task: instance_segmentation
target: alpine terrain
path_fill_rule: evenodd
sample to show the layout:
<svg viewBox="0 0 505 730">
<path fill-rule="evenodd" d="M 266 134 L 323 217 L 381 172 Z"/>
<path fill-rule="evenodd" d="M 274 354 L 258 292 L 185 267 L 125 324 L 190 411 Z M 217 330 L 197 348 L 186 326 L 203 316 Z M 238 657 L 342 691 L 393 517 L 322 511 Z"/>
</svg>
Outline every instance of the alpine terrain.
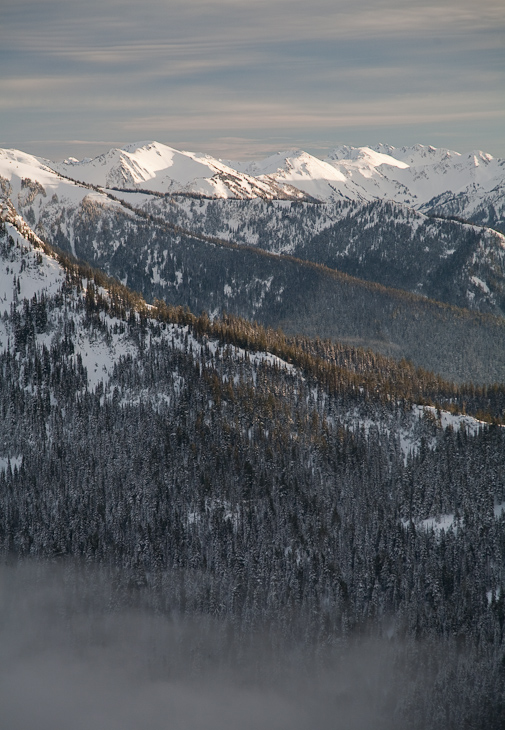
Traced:
<svg viewBox="0 0 505 730">
<path fill-rule="evenodd" d="M 72 640 L 98 652 L 107 640 L 103 617 L 146 611 L 154 625 L 170 620 L 172 635 L 165 645 L 158 636 L 145 670 L 153 685 L 182 673 L 193 682 L 210 671 L 216 684 L 229 672 L 240 685 L 267 693 L 266 707 L 296 707 L 291 726 L 403 729 L 502 728 L 505 699 L 505 294 L 504 162 L 480 152 L 468 155 L 427 147 L 336 148 L 324 160 L 293 150 L 256 162 L 234 163 L 143 141 L 92 159 L 53 162 L 14 150 L 0 151 L 0 545 L 5 565 L 37 566 L 29 576 L 30 591 L 45 584 L 50 566 L 60 568 L 65 591 L 58 613 Z M 70 606 L 82 592 L 89 615 L 74 620 Z M 300 694 L 284 689 L 294 675 Z M 8 641 L 1 660 L 13 661 Z M 6 590 L 2 616 L 9 614 L 9 594 Z M 259 713 L 258 727 L 275 723 Z M 128 630 L 131 647 L 143 638 Z"/>
</svg>

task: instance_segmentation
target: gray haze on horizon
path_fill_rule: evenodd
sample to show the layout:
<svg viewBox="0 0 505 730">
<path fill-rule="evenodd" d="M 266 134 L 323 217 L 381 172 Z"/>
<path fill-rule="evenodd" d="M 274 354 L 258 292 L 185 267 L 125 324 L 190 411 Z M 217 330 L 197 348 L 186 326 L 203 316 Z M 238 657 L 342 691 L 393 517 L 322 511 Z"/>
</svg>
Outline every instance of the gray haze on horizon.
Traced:
<svg viewBox="0 0 505 730">
<path fill-rule="evenodd" d="M 124 0 L 3 0 L 0 10 L 0 147 L 13 147 L 51 158 L 92 156 L 134 140 L 152 139 L 177 147 L 234 159 L 260 157 L 281 149 L 297 147 L 322 155 L 337 144 L 372 145 L 382 141 L 397 146 L 423 143 L 465 151 L 480 149 L 505 158 L 505 7 L 502 0 L 446 0 L 440 1 L 372 0 L 255 0 L 146 0 L 142 4 Z"/>
</svg>

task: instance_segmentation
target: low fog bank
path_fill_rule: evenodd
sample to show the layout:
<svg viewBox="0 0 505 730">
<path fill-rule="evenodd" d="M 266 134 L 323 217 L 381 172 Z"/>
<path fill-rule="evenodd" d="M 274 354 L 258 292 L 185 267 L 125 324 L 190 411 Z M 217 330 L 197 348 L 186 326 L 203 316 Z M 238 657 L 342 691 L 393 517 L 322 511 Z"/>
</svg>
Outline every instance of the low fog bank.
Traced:
<svg viewBox="0 0 505 730">
<path fill-rule="evenodd" d="M 287 644 L 271 627 L 238 636 L 232 622 L 206 616 L 185 618 L 175 612 L 165 615 L 146 607 L 141 591 L 124 592 L 120 578 L 98 569 L 66 562 L 55 565 L 30 561 L 0 568 L 0 692 L 1 726 L 3 730 L 159 730 L 289 730 L 375 730 L 408 727 L 452 727 L 457 720 L 458 694 L 464 693 L 465 671 L 475 671 L 470 657 L 464 661 L 458 648 L 453 658 L 427 645 L 370 639 L 325 645 Z M 454 695 L 448 698 L 443 675 L 459 662 L 460 673 L 448 679 Z"/>
</svg>

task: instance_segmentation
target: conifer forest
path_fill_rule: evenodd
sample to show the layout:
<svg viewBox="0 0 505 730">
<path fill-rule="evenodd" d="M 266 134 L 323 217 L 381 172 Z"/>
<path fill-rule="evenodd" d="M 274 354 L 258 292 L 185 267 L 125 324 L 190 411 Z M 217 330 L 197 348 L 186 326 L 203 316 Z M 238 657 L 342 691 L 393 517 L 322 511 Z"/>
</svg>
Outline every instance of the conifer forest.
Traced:
<svg viewBox="0 0 505 730">
<path fill-rule="evenodd" d="M 144 211 L 132 207 L 106 212 L 92 202 L 77 211 L 71 246 L 60 218 L 33 227 L 5 202 L 0 233 L 0 538 L 2 598 L 0 617 L 13 626 L 30 601 L 15 596 L 36 593 L 59 576 L 58 615 L 72 638 L 79 632 L 100 647 L 96 626 L 129 613 L 145 617 L 128 630 L 128 643 L 153 641 L 145 671 L 157 681 L 230 672 L 260 693 L 271 689 L 296 704 L 283 683 L 292 675 L 309 699 L 289 725 L 260 714 L 256 727 L 442 730 L 501 730 L 505 716 L 505 392 L 502 299 L 482 301 L 480 309 L 462 309 L 464 255 L 457 285 L 444 300 L 444 271 L 432 267 L 417 293 L 398 275 L 412 266 L 399 262 L 397 272 L 371 253 L 367 274 L 358 249 L 346 257 L 347 274 L 336 270 L 342 238 L 355 238 L 355 214 L 312 239 L 310 253 L 303 246 L 301 202 L 286 210 L 297 244 L 286 256 L 267 249 L 264 227 L 258 245 L 225 242 L 222 203 L 179 198 L 171 207 L 158 195 Z M 467 252 L 482 244 L 482 231 L 466 228 L 461 245 Z M 384 207 L 378 219 L 385 240 L 393 237 L 392 208 Z M 463 223 L 443 221 L 438 242 L 455 240 Z M 186 232 L 191 206 L 206 216 L 197 236 Z M 86 596 L 79 629 L 71 622 L 77 594 Z M 165 645 L 161 639 L 168 626 L 179 628 Z M 11 662 L 8 642 L 0 652 L 3 662 Z M 429 218 L 426 235 L 436 236 Z"/>
</svg>

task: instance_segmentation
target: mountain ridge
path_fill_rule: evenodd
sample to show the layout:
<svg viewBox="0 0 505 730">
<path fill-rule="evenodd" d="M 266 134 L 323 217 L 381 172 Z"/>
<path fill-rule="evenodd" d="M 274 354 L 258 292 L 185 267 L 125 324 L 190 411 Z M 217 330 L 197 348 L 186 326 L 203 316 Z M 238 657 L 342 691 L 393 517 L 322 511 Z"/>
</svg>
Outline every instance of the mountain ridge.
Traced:
<svg viewBox="0 0 505 730">
<path fill-rule="evenodd" d="M 300 150 L 292 150 L 272 155 L 262 160 L 244 163 L 218 160 L 204 153 L 181 152 L 156 141 L 129 143 L 120 149 L 113 149 L 93 159 L 67 159 L 60 163 L 44 161 L 54 170 L 73 178 L 77 172 L 83 181 L 104 187 L 141 187 L 159 192 L 204 194 L 220 198 L 234 197 L 297 200 L 307 194 L 322 201 L 339 200 L 370 201 L 376 199 L 387 199 L 428 210 L 444 196 L 468 198 L 467 204 L 458 213 L 468 217 L 485 215 L 485 198 L 490 196 L 496 188 L 503 190 L 505 174 L 505 162 L 481 151 L 473 151 L 463 154 L 447 149 L 421 145 L 398 148 L 382 144 L 371 147 L 354 147 L 342 145 L 331 150 L 323 160 Z M 503 205 L 498 195 L 492 195 L 492 203 L 503 228 Z"/>
<path fill-rule="evenodd" d="M 326 680 L 322 694 L 329 699 L 328 726 L 363 700 L 362 683 L 354 686 L 355 667 L 377 664 L 382 678 L 375 695 L 366 689 L 368 712 L 364 726 L 390 730 L 439 730 L 442 706 L 444 727 L 476 726 L 499 730 L 503 723 L 505 456 L 505 386 L 458 386 L 411 365 L 334 342 L 288 335 L 232 315 L 213 319 L 158 300 L 149 305 L 142 296 L 37 238 L 9 200 L 1 206 L 0 258 L 0 555 L 12 568 L 2 617 L 16 611 L 24 643 L 27 615 L 23 597 L 9 588 L 23 582 L 39 617 L 56 564 L 67 590 L 56 605 L 48 594 L 59 625 L 70 626 L 69 642 L 94 656 L 115 625 L 131 644 L 131 624 L 117 619 L 141 605 L 176 637 L 176 655 L 155 630 L 147 664 L 157 683 L 180 677 L 180 657 L 188 653 L 187 668 L 195 682 L 202 665 L 223 673 L 258 655 L 258 637 L 264 637 L 276 661 L 271 675 L 325 678 L 335 655 L 344 663 L 343 681 Z M 78 209 L 83 231 L 92 247 L 107 224 L 118 240 L 123 225 L 133 234 L 129 244 L 150 231 L 168 251 L 155 223 L 114 206 L 116 218 L 104 217 L 95 200 Z M 181 236 L 173 244 L 194 262 L 211 245 Z M 456 359 L 467 350 L 472 333 L 460 331 L 450 354 Z M 54 633 L 44 620 L 44 646 L 54 653 Z M 365 302 L 370 286 L 357 297 L 367 311 L 381 312 L 377 302 Z M 253 260 L 286 265 L 278 256 L 256 252 Z M 435 318 L 424 345 L 437 348 Z M 214 246 L 244 260 L 249 250 Z M 353 646 L 364 655 L 359 664 L 346 660 Z M 93 577 L 83 595 L 79 567 Z M 336 313 L 341 316 L 352 292 L 348 288 Z M 238 266 L 252 277 L 272 274 Z M 458 325 L 456 317 L 442 336 L 447 339 Z M 184 269 L 180 286 L 194 289 Z M 152 238 L 150 266 L 158 266 Z M 100 585 L 109 587 L 103 599 L 96 597 Z M 195 640 L 181 643 L 181 629 Z M 207 626 L 213 642 L 201 642 Z M 404 327 L 413 329 L 418 309 Z M 317 273 L 323 269 L 313 264 L 304 268 Z M 42 584 L 44 601 L 33 591 Z M 383 670 L 386 655 L 394 670 Z M 6 665 L 12 667 L 9 639 Z M 262 661 L 257 670 L 265 686 Z"/>
<path fill-rule="evenodd" d="M 471 224 L 431 217 L 404 204 L 375 199 L 370 202 L 342 200 L 317 204 L 301 200 L 214 198 L 193 194 L 112 191 L 90 183 L 81 184 L 51 169 L 46 161 L 14 151 L 0 152 L 0 180 L 3 195 L 39 236 L 140 290 L 149 301 L 159 298 L 216 316 L 224 310 L 290 331 L 348 340 L 371 346 L 386 354 L 398 354 L 454 379 L 492 382 L 505 379 L 499 368 L 498 349 L 493 355 L 500 321 L 461 314 L 458 327 L 470 327 L 473 353 L 451 363 L 448 341 L 460 352 L 452 334 L 441 335 L 454 313 L 429 303 L 425 297 L 501 317 L 505 312 L 505 244 L 502 234 Z M 134 172 L 155 178 L 155 165 L 164 172 L 176 153 L 172 148 L 144 142 L 127 147 L 125 154 L 145 153 L 159 161 Z M 383 153 L 344 148 L 339 154 L 382 169 Z M 420 324 L 429 320 L 438 339 L 436 348 L 422 346 L 428 335 Z M 446 151 L 415 149 L 417 157 L 446 158 Z M 177 153 L 184 163 L 200 165 L 205 156 Z M 299 151 L 300 175 L 314 159 Z M 110 159 L 103 155 L 104 170 L 117 163 L 117 149 Z M 488 354 L 490 366 L 484 369 L 484 354 L 476 355 L 477 347 Z M 418 344 L 406 335 L 412 321 Z M 70 161 L 67 167 L 79 169 L 82 163 Z M 399 327 L 398 306 L 406 320 Z M 482 340 L 487 327 L 489 342 Z M 400 173 L 411 168 L 396 166 Z M 415 154 L 404 149 L 403 156 Z M 395 290 L 382 289 L 373 282 Z"/>
<path fill-rule="evenodd" d="M 226 310 L 273 327 L 280 326 L 293 335 L 297 332 L 359 343 L 389 355 L 411 359 L 417 364 L 459 381 L 489 382 L 505 380 L 501 364 L 500 335 L 505 325 L 505 319 L 459 309 L 402 291 L 388 289 L 373 282 L 365 282 L 317 264 L 209 238 L 192 235 L 162 222 L 162 226 L 146 213 L 137 219 L 133 210 L 126 217 L 119 207 L 107 224 L 124 242 L 110 249 L 107 243 L 94 263 L 110 261 L 107 272 L 128 283 L 150 300 L 165 299 L 171 305 L 187 304 L 195 311 L 207 310 L 213 317 Z M 90 203 L 80 211 L 79 225 L 87 240 L 94 241 L 96 227 L 103 233 L 101 206 Z M 424 330 L 430 329 L 432 341 L 431 348 L 423 348 Z M 92 262 L 91 250 L 80 249 L 81 257 Z M 168 244 L 171 251 L 170 257 L 163 254 Z M 374 319 L 369 319 L 368 312 L 374 311 Z M 81 240 L 78 229 L 76 241 Z M 461 336 L 466 345 L 459 344 Z M 467 347 L 471 338 L 472 348 Z"/>
</svg>

